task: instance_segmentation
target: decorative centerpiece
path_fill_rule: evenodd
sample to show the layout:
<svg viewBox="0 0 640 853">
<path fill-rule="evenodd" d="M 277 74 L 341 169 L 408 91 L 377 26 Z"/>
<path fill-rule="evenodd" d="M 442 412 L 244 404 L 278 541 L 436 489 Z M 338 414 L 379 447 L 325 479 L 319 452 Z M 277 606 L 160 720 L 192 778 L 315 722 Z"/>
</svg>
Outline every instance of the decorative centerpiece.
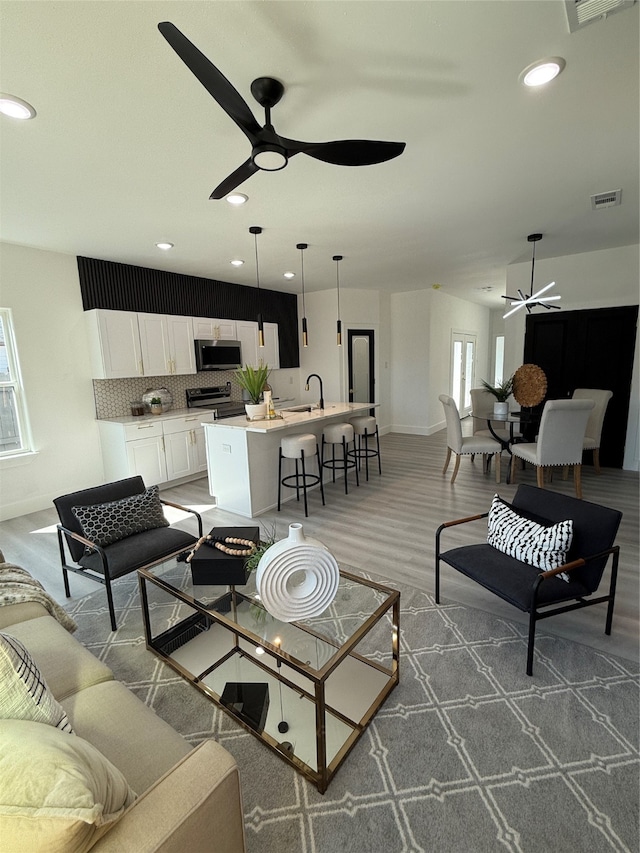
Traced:
<svg viewBox="0 0 640 853">
<path fill-rule="evenodd" d="M 270 546 L 259 561 L 256 577 L 256 587 L 265 609 L 278 620 L 290 622 L 309 618 L 323 613 L 336 596 L 339 580 L 339 570 L 336 560 L 326 547 L 318 540 L 306 538 L 300 523 L 291 523 L 288 538 Z"/>
<path fill-rule="evenodd" d="M 162 401 L 160 397 L 152 397 L 150 401 L 150 409 L 151 413 L 155 415 L 162 414 L 163 410 Z"/>
<path fill-rule="evenodd" d="M 235 372 L 235 376 L 236 380 L 241 387 L 249 396 L 250 402 L 244 404 L 248 419 L 258 419 L 266 417 L 267 411 L 267 406 L 263 401 L 263 393 L 266 382 L 270 372 L 268 365 L 261 365 L 255 368 L 250 365 L 246 365 L 242 368 L 238 368 Z"/>
<path fill-rule="evenodd" d="M 485 380 L 481 380 L 483 388 L 493 395 L 497 399 L 494 403 L 494 416 L 499 419 L 506 419 L 509 411 L 508 404 L 508 400 L 513 391 L 513 376 L 494 386 Z"/>
<path fill-rule="evenodd" d="M 242 585 L 246 583 L 250 570 L 247 564 L 250 558 L 256 554 L 260 543 L 259 536 L 259 527 L 216 527 L 199 539 L 192 550 L 186 558 L 186 562 L 190 564 L 194 585 Z"/>
</svg>

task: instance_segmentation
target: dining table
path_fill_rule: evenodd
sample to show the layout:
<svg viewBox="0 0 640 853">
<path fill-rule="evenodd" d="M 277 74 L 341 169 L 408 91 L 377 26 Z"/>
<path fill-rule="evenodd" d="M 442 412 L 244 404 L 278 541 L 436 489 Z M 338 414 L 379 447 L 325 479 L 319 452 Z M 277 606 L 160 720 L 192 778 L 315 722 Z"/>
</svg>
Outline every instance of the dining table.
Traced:
<svg viewBox="0 0 640 853">
<path fill-rule="evenodd" d="M 521 434 L 515 435 L 515 428 L 516 424 L 522 427 L 536 425 L 539 421 L 539 415 L 534 411 L 512 411 L 505 415 L 497 415 L 492 412 L 490 413 L 474 414 L 472 411 L 472 417 L 485 419 L 490 433 L 501 445 L 502 449 L 507 451 L 511 457 L 511 447 L 515 442 L 522 441 L 526 441 Z M 508 425 L 508 431 L 509 435 L 506 439 L 496 431 L 496 423 Z M 507 468 L 506 482 L 510 483 L 511 464 Z"/>
</svg>

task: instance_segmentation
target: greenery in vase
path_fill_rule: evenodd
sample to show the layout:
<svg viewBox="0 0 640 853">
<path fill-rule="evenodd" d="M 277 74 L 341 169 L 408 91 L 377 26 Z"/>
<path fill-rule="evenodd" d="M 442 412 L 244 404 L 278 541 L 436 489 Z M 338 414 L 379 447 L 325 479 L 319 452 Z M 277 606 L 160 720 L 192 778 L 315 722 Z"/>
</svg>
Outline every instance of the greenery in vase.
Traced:
<svg viewBox="0 0 640 853">
<path fill-rule="evenodd" d="M 268 365 L 262 365 L 256 368 L 246 364 L 243 368 L 238 368 L 235 372 L 235 378 L 242 389 L 246 391 L 250 398 L 252 404 L 259 404 L 264 387 L 270 372 Z"/>
<path fill-rule="evenodd" d="M 254 571 L 257 567 L 263 554 L 276 542 L 276 525 L 274 523 L 268 532 L 261 538 L 255 553 L 248 558 L 245 565 L 247 570 Z"/>
<path fill-rule="evenodd" d="M 154 406 L 157 405 L 162 405 L 162 401 L 160 397 L 153 397 L 150 401 L 150 405 Z"/>
<path fill-rule="evenodd" d="M 507 402 L 513 391 L 513 376 L 512 376 L 495 386 L 484 380 L 482 380 L 482 384 L 483 388 L 492 394 L 498 402 Z"/>
</svg>

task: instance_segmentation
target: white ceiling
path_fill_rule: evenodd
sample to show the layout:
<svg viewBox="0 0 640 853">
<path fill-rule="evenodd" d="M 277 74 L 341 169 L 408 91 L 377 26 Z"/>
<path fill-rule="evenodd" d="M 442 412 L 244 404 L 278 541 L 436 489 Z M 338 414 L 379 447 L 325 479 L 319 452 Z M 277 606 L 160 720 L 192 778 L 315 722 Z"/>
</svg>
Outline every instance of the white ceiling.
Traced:
<svg viewBox="0 0 640 853">
<path fill-rule="evenodd" d="M 2 2 L 0 8 L 1 89 L 31 102 L 39 114 L 27 123 L 0 117 L 0 237 L 7 242 L 255 285 L 254 245 L 249 226 L 264 227 L 259 243 L 261 286 L 292 292 L 300 291 L 300 241 L 310 244 L 304 258 L 306 291 L 335 288 L 334 254 L 341 254 L 340 287 L 408 291 L 440 284 L 445 292 L 495 307 L 504 304 L 506 265 L 531 259 L 528 233 L 543 232 L 535 257 L 541 259 L 638 243 L 639 161 L 638 4 L 570 34 L 563 0 L 453 0 L 402 2 L 273 2 L 189 2 L 54 2 Z M 271 115 L 277 132 L 304 141 L 362 138 L 407 142 L 405 152 L 393 161 L 366 167 L 338 167 L 299 154 L 282 172 L 255 174 L 240 188 L 250 199 L 240 210 L 209 198 L 212 189 L 249 157 L 250 143 L 191 73 L 156 29 L 159 21 L 172 21 L 236 86 L 262 125 L 263 113 L 249 92 L 252 79 L 265 75 L 279 77 L 287 91 Z M 554 54 L 567 60 L 564 72 L 543 90 L 527 90 L 518 82 L 519 72 L 533 61 Z M 590 195 L 622 188 L 622 206 L 593 212 Z M 163 254 L 153 245 L 160 239 L 175 243 L 173 251 Z M 247 260 L 239 270 L 229 266 L 233 256 Z M 281 278 L 285 269 L 299 273 L 291 283 Z"/>
</svg>

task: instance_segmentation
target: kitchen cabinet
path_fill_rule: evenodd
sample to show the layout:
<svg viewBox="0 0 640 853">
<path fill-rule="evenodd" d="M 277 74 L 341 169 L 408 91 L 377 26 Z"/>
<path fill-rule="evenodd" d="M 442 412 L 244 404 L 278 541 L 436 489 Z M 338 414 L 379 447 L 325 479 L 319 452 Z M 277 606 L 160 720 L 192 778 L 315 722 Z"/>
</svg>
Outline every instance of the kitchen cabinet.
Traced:
<svg viewBox="0 0 640 853">
<path fill-rule="evenodd" d="M 190 317 L 108 310 L 103 309 L 94 309 L 85 313 L 91 357 L 92 377 L 100 379 L 125 378 L 140 376 L 158 376 L 196 373 L 192 321 Z"/>
<path fill-rule="evenodd" d="M 145 376 L 155 376 L 196 373 L 192 318 L 183 316 L 137 313 L 143 366 Z"/>
<path fill-rule="evenodd" d="M 272 370 L 280 367 L 279 353 L 278 324 L 272 323 L 263 323 L 265 348 L 258 347 L 258 324 L 254 321 L 237 321 L 236 326 L 238 338 L 242 346 L 242 355 L 243 365 L 250 365 L 256 367 L 262 364 L 267 364 Z"/>
<path fill-rule="evenodd" d="M 203 422 L 214 418 L 211 411 L 183 410 L 184 414 L 167 413 L 163 415 L 98 421 L 106 480 L 115 480 L 136 475 L 141 475 L 147 486 L 185 478 L 194 478 L 207 470 L 206 449 Z"/>
<path fill-rule="evenodd" d="M 194 339 L 216 340 L 218 339 L 227 340 L 237 340 L 236 321 L 232 320 L 209 318 L 192 318 Z"/>
<path fill-rule="evenodd" d="M 196 414 L 164 421 L 163 427 L 167 472 L 168 479 L 172 480 L 207 470 L 206 453 L 204 434 L 204 429 L 201 425 L 203 419 L 202 414 Z"/>
<path fill-rule="evenodd" d="M 88 334 L 93 378 L 100 379 L 126 378 L 144 375 L 137 314 L 133 312 L 101 309 L 94 309 L 84 313 Z"/>
</svg>

